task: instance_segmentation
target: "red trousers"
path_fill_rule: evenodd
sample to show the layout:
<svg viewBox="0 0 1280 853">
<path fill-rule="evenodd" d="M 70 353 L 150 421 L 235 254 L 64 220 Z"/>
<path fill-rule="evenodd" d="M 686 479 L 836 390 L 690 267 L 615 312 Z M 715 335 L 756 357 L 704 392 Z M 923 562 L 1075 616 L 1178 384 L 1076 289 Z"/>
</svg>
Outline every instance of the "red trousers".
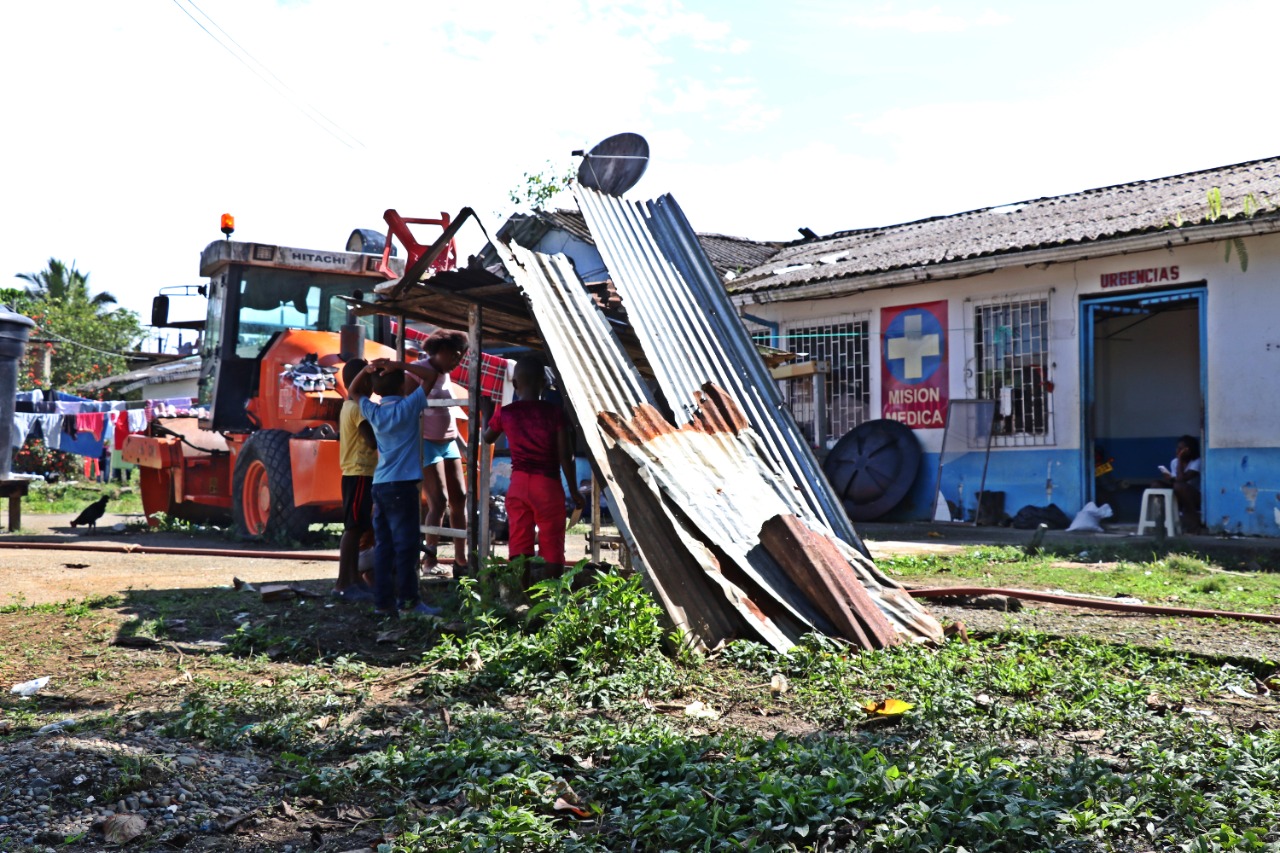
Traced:
<svg viewBox="0 0 1280 853">
<path fill-rule="evenodd" d="M 521 556 L 535 556 L 535 531 L 536 527 L 537 554 L 549 564 L 563 564 L 565 559 L 565 527 L 566 523 L 565 494 L 560 478 L 513 471 L 506 497 L 506 507 L 509 525 L 509 555 L 513 558 Z"/>
</svg>

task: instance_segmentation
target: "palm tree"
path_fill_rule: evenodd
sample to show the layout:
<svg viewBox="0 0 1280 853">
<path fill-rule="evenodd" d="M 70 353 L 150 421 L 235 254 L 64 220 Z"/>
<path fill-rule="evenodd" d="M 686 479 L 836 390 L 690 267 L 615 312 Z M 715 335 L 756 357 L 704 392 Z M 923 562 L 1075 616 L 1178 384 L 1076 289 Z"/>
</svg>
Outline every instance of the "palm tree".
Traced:
<svg viewBox="0 0 1280 853">
<path fill-rule="evenodd" d="M 20 273 L 16 277 L 27 282 L 26 292 L 31 297 L 66 303 L 79 301 L 88 302 L 97 310 L 102 310 L 108 306 L 117 304 L 117 299 L 111 294 L 104 291 L 89 297 L 88 274 L 76 270 L 74 262 L 69 266 L 54 258 L 49 258 L 48 269 L 35 273 Z"/>
</svg>

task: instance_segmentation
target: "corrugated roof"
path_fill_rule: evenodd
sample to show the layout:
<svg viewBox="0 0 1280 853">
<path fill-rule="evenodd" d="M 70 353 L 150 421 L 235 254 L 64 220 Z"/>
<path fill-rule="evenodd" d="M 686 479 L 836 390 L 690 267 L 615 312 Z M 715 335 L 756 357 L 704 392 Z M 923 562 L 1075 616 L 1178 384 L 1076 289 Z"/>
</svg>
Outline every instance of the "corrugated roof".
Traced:
<svg viewBox="0 0 1280 853">
<path fill-rule="evenodd" d="M 196 355 L 161 362 L 121 374 L 114 375 L 83 384 L 81 390 L 97 391 L 111 386 L 121 386 L 116 389 L 123 393 L 146 385 L 180 381 L 199 377 L 200 369 L 200 357 Z"/>
<path fill-rule="evenodd" d="M 817 240 L 788 245 L 765 262 L 727 283 L 731 294 L 749 294 L 918 268 L 923 270 L 967 259 L 1008 256 L 1009 262 L 1018 262 L 1017 254 L 1039 249 L 1080 246 L 1143 234 L 1167 232 L 1180 243 L 1186 236 L 1171 233 L 1200 225 L 1236 223 L 1251 216 L 1259 230 L 1280 230 L 1280 158 L 1268 158 L 1230 166 L 1010 204 L 890 226 L 842 232 Z M 1222 194 L 1217 212 L 1209 195 L 1215 188 Z"/>
<path fill-rule="evenodd" d="M 783 244 L 778 242 L 765 242 L 721 234 L 699 233 L 697 238 L 720 278 L 731 277 L 762 264 L 779 251 Z M 533 248 L 544 235 L 554 229 L 563 230 L 589 243 L 595 242 L 582 213 L 576 210 L 560 209 L 553 211 L 537 211 L 531 214 L 515 214 L 503 225 L 496 236 L 505 242 L 513 241 L 527 248 Z"/>
</svg>

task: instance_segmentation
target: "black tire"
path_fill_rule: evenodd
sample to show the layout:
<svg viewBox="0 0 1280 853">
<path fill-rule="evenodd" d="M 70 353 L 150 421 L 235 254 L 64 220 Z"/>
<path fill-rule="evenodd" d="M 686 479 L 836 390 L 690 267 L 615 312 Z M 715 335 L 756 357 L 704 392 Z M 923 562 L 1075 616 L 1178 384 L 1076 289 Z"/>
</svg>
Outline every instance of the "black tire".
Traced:
<svg viewBox="0 0 1280 853">
<path fill-rule="evenodd" d="M 305 537 L 312 519 L 311 510 L 294 506 L 289 446 L 290 434 L 282 430 L 257 431 L 247 441 L 237 457 L 232 485 L 233 519 L 236 533 L 245 538 L 277 542 L 302 541 Z M 266 509 L 256 504 L 246 513 L 246 488 L 266 491 L 267 499 Z M 259 496 L 248 496 L 251 501 L 259 501 Z"/>
</svg>

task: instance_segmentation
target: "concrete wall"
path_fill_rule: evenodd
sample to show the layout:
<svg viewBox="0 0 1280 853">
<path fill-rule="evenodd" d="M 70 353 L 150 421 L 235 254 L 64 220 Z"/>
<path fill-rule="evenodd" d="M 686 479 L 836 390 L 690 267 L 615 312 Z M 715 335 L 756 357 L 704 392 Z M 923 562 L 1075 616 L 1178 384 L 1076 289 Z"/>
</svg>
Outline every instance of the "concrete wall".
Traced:
<svg viewBox="0 0 1280 853">
<path fill-rule="evenodd" d="M 1094 296 L 1128 296 L 1168 287 L 1206 286 L 1205 318 L 1205 523 L 1216 529 L 1280 537 L 1280 282 L 1280 235 L 1245 238 L 1249 269 L 1242 271 L 1236 251 L 1225 262 L 1223 244 L 1182 247 L 1073 263 L 1011 268 L 964 279 L 873 291 L 836 299 L 758 303 L 742 300 L 740 310 L 781 324 L 814 322 L 841 315 L 866 314 L 871 337 L 871 416 L 881 416 L 881 308 L 947 299 L 951 399 L 976 396 L 973 356 L 973 302 L 1045 294 L 1049 302 L 1050 348 L 1048 378 L 1054 382 L 1051 444 L 1037 447 L 996 447 L 991 454 L 986 489 L 1005 491 L 1008 513 L 1026 505 L 1044 505 L 1049 497 L 1070 516 L 1080 508 L 1091 485 L 1093 459 L 1084 459 L 1081 379 L 1082 359 L 1080 298 Z M 1178 433 L 1199 433 L 1199 407 L 1188 402 L 1155 424 L 1143 420 L 1156 399 L 1196 398 L 1200 389 L 1172 387 L 1160 377 L 1198 372 L 1199 354 L 1160 346 L 1160 340 L 1190 333 L 1195 311 L 1166 314 L 1125 341 L 1113 341 L 1102 357 L 1138 365 L 1122 383 L 1097 390 L 1110 396 L 1112 416 L 1103 428 L 1114 441 L 1145 436 L 1156 464 L 1167 463 Z M 942 429 L 915 430 L 926 456 L 909 495 L 892 518 L 930 519 Z M 1177 266 L 1177 281 L 1103 287 L 1103 276 L 1124 271 Z M 971 509 L 975 501 L 968 486 L 966 503 Z"/>
</svg>

